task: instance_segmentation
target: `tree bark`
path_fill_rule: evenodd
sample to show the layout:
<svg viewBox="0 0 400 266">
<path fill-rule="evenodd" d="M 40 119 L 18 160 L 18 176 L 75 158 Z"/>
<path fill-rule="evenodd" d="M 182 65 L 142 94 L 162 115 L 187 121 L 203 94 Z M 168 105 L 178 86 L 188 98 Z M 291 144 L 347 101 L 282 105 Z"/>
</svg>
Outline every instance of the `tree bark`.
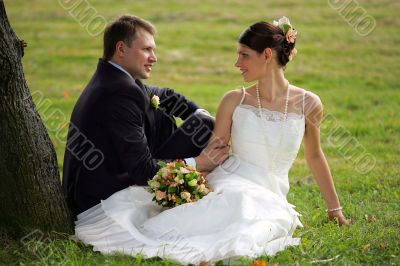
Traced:
<svg viewBox="0 0 400 266">
<path fill-rule="evenodd" d="M 54 231 L 70 233 L 72 228 L 70 215 L 65 198 L 62 192 L 55 150 L 44 125 L 34 104 L 25 80 L 21 60 L 24 53 L 25 43 L 18 38 L 10 26 L 6 13 L 3 0 L 0 0 L 0 229 L 13 236 L 20 236 L 37 229 L 47 232 Z"/>
</svg>

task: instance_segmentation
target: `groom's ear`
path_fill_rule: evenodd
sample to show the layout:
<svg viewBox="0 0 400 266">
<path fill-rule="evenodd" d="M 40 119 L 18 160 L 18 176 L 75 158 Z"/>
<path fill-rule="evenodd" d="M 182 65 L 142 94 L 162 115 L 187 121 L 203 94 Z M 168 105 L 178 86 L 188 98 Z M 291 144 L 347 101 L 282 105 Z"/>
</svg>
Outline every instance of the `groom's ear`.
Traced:
<svg viewBox="0 0 400 266">
<path fill-rule="evenodd" d="M 265 60 L 268 62 L 270 62 L 272 58 L 272 49 L 270 48 L 265 48 L 264 53 Z"/>
<path fill-rule="evenodd" d="M 115 55 L 120 56 L 122 56 L 125 52 L 125 43 L 123 41 L 119 41 L 116 43 L 115 50 Z"/>
</svg>

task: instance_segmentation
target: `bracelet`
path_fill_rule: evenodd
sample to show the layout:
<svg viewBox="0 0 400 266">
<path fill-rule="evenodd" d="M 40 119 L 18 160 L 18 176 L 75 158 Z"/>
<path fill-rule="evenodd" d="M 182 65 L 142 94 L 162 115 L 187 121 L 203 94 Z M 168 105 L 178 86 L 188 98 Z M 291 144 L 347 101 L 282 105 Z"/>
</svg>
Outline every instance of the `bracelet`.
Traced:
<svg viewBox="0 0 400 266">
<path fill-rule="evenodd" d="M 328 213 L 338 211 L 343 209 L 341 206 L 340 207 L 332 209 L 327 209 L 327 211 Z"/>
</svg>

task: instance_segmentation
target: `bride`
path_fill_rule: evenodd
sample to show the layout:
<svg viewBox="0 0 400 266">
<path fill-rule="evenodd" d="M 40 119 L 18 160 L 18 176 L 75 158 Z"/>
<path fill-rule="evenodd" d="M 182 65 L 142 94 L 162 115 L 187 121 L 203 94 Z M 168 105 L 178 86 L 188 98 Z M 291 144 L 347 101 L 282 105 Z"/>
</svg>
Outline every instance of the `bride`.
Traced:
<svg viewBox="0 0 400 266">
<path fill-rule="evenodd" d="M 152 201 L 152 196 L 144 187 L 132 186 L 116 193 L 104 201 L 79 215 L 76 224 L 76 236 L 84 242 L 93 245 L 94 249 L 103 253 L 121 252 L 135 256 L 138 252 L 145 258 L 158 256 L 171 259 L 183 264 L 198 264 L 203 261 L 214 262 L 225 259 L 232 259 L 244 256 L 253 257 L 264 255 L 272 255 L 288 246 L 298 245 L 301 239 L 292 237 L 295 228 L 302 225 L 294 208 L 286 199 L 289 188 L 288 173 L 304 137 L 305 158 L 315 178 L 328 208 L 327 212 L 330 219 L 337 219 L 340 224 L 349 224 L 343 215 L 326 159 L 320 145 L 320 124 L 322 117 L 322 105 L 318 96 L 310 92 L 290 84 L 284 77 L 284 68 L 296 53 L 295 42 L 297 33 L 286 17 L 273 24 L 260 22 L 250 26 L 240 36 L 238 46 L 238 56 L 235 66 L 239 68 L 245 82 L 255 81 L 255 84 L 245 89 L 233 90 L 225 94 L 218 108 L 213 138 L 225 140 L 225 144 L 231 141 L 233 155 L 221 165 L 208 174 L 207 178 L 214 191 L 197 202 L 184 204 L 166 211 Z"/>
</svg>

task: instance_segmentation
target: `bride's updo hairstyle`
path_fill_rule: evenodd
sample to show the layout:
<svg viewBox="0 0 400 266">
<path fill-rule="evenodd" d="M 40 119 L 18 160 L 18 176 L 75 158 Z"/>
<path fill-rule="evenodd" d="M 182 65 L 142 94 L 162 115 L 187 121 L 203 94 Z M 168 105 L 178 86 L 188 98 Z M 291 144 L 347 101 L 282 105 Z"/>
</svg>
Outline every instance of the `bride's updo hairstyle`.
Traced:
<svg viewBox="0 0 400 266">
<path fill-rule="evenodd" d="M 252 25 L 242 32 L 239 38 L 239 43 L 245 45 L 261 54 L 266 48 L 270 48 L 276 51 L 278 60 L 281 66 L 285 67 L 288 62 L 292 59 L 297 52 L 295 48 L 295 42 L 297 31 L 291 26 L 289 20 L 283 16 L 278 22 L 274 20 L 274 24 L 266 22 L 259 22 Z"/>
</svg>

